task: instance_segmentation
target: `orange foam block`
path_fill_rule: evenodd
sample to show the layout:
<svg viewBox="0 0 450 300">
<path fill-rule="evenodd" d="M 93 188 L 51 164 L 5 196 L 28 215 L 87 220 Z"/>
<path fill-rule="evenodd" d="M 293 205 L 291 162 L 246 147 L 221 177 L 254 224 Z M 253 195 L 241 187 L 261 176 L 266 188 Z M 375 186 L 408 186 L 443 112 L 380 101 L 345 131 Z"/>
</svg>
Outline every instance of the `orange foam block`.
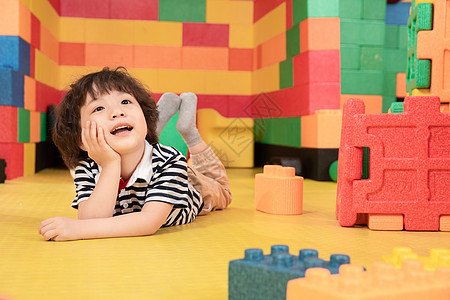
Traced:
<svg viewBox="0 0 450 300">
<path fill-rule="evenodd" d="M 186 46 L 181 48 L 182 58 L 182 69 L 201 70 L 228 70 L 229 65 L 228 48 L 220 47 L 192 47 Z"/>
<path fill-rule="evenodd" d="M 129 68 L 134 67 L 133 54 L 133 45 L 98 44 L 93 44 L 89 43 L 85 45 L 85 58 L 86 66 L 93 66 L 97 67 L 110 66 L 117 66 L 119 65 L 126 66 Z"/>
<path fill-rule="evenodd" d="M 367 224 L 370 230 L 403 230 L 403 215 L 401 214 L 395 214 L 391 215 L 387 214 L 368 214 L 368 220 Z"/>
<path fill-rule="evenodd" d="M 303 208 L 303 177 L 295 176 L 295 168 L 291 167 L 284 167 L 276 165 L 264 165 L 263 173 L 255 174 L 255 205 L 257 210 L 267 213 L 283 215 L 295 215 L 302 214 Z"/>
<path fill-rule="evenodd" d="M 439 96 L 442 102 L 450 102 L 450 82 L 449 78 L 450 74 L 450 40 L 448 37 L 448 29 L 450 25 L 450 0 L 434 0 L 433 19 L 433 30 L 425 30 L 418 32 L 417 39 L 417 59 L 431 59 L 431 76 L 430 95 L 435 96 Z"/>
<path fill-rule="evenodd" d="M 134 45 L 134 64 L 136 68 L 143 68 L 166 69 L 181 69 L 182 63 L 182 54 L 181 47 L 177 46 L 163 46 L 141 45 Z"/>
<path fill-rule="evenodd" d="M 396 76 L 396 97 L 398 98 L 402 98 L 406 97 L 406 73 L 397 73 Z"/>
<path fill-rule="evenodd" d="M 337 18 L 308 18 L 304 20 L 300 23 L 300 52 L 302 53 L 311 50 L 340 50 L 340 18 L 336 17 Z"/>
<path fill-rule="evenodd" d="M 340 140 L 342 117 L 342 110 L 316 110 L 314 115 L 301 116 L 301 143 L 302 147 L 311 148 L 339 148 Z"/>
<path fill-rule="evenodd" d="M 411 261 L 403 265 L 401 270 L 395 269 L 393 265 L 381 262 L 374 263 L 369 271 L 364 271 L 364 267 L 349 264 L 340 266 L 339 274 L 331 275 L 329 270 L 321 268 L 311 268 L 307 270 L 304 278 L 295 279 L 288 282 L 286 299 L 289 300 L 299 299 L 304 300 L 346 300 L 350 299 L 355 300 L 384 300 L 389 299 L 394 300 L 415 300 L 430 299 L 439 300 L 450 299 L 450 267 L 443 267 L 439 268 L 434 272 L 430 272 L 423 270 L 421 262 Z"/>
</svg>

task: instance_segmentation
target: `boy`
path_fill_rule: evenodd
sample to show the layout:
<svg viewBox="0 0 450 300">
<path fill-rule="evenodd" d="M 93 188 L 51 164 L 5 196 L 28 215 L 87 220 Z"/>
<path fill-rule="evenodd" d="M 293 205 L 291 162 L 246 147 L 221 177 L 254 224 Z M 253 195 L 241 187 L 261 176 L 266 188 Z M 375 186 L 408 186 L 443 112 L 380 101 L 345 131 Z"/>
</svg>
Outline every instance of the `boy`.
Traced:
<svg viewBox="0 0 450 300">
<path fill-rule="evenodd" d="M 112 70 L 105 68 L 101 71 L 86 75 L 74 83 L 56 110 L 56 120 L 53 137 L 67 166 L 71 169 L 75 168 L 76 197 L 71 206 L 78 209 L 78 220 L 62 217 L 49 218 L 40 223 L 39 232 L 46 240 L 60 241 L 82 239 L 152 235 L 161 227 L 185 224 L 193 221 L 198 214 L 205 214 L 213 210 L 226 208 L 231 201 L 231 193 L 224 166 L 201 138 L 196 127 L 196 96 L 192 93 L 184 93 L 179 96 L 171 93 L 164 94 L 156 105 L 145 88 L 123 68 Z M 158 144 L 158 137 L 167 122 L 179 110 L 179 117 L 176 126 L 186 143 L 191 155 L 192 167 L 187 166 L 185 157 L 174 148 Z"/>
</svg>

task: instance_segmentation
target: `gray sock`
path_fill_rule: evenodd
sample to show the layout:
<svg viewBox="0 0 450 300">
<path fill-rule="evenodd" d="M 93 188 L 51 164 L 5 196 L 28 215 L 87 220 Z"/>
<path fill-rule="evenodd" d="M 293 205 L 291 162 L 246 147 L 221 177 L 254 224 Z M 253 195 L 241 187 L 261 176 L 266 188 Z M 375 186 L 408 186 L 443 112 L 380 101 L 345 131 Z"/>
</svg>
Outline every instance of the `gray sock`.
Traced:
<svg viewBox="0 0 450 300">
<path fill-rule="evenodd" d="M 162 131 L 167 123 L 176 113 L 180 107 L 181 100 L 179 96 L 173 93 L 164 93 L 161 97 L 157 104 L 157 109 L 159 113 L 159 117 L 156 130 L 158 137 Z"/>
<path fill-rule="evenodd" d="M 176 127 L 178 131 L 181 135 L 186 143 L 188 147 L 197 145 L 202 139 L 197 129 L 196 124 L 197 100 L 197 96 L 193 93 L 182 93 L 180 96 L 181 100 L 180 111 Z"/>
</svg>

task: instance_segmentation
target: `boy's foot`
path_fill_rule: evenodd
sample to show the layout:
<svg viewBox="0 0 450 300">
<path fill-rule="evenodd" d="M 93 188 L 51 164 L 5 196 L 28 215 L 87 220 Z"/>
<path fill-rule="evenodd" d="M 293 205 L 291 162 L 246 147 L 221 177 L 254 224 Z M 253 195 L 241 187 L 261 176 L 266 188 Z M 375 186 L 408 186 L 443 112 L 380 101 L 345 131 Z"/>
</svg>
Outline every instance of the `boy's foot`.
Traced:
<svg viewBox="0 0 450 300">
<path fill-rule="evenodd" d="M 157 123 L 156 132 L 158 137 L 162 131 L 167 123 L 176 113 L 180 109 L 181 98 L 177 95 L 173 93 L 164 93 L 161 97 L 157 104 L 157 109 L 159 113 L 159 118 Z"/>
<path fill-rule="evenodd" d="M 180 111 L 176 127 L 178 131 L 182 136 L 188 147 L 194 146 L 200 143 L 202 139 L 197 129 L 196 124 L 197 100 L 197 96 L 193 93 L 182 93 L 180 96 L 181 100 Z"/>
</svg>

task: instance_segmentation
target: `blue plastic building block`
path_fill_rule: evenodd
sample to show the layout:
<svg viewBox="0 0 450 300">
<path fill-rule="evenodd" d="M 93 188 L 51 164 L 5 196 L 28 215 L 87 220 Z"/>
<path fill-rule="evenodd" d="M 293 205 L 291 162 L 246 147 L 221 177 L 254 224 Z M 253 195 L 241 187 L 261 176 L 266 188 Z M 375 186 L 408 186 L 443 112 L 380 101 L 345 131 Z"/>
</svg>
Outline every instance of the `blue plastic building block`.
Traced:
<svg viewBox="0 0 450 300">
<path fill-rule="evenodd" d="M 386 8 L 386 18 L 385 20 L 386 24 L 393 25 L 403 25 L 403 26 L 407 25 L 407 21 L 410 14 L 410 11 L 411 3 L 405 2 L 399 2 L 397 3 L 387 3 Z"/>
<path fill-rule="evenodd" d="M 12 69 L 4 69 L 0 68 L 0 89 L 1 93 L 0 101 L 0 105 L 20 107 L 24 107 L 24 76 L 18 72 Z"/>
<path fill-rule="evenodd" d="M 292 279 L 304 277 L 305 273 L 308 268 L 316 267 L 327 268 L 333 274 L 337 274 L 341 265 L 350 263 L 350 258 L 348 255 L 336 254 L 331 255 L 329 261 L 318 258 L 318 251 L 314 249 L 301 249 L 298 256 L 289 254 L 289 247 L 285 245 L 273 245 L 271 248 L 271 254 L 265 256 L 262 249 L 257 249 L 253 248 L 245 250 L 245 256 L 243 259 L 233 260 L 229 262 L 229 299 L 286 299 L 287 282 Z"/>
<path fill-rule="evenodd" d="M 0 68 L 10 68 L 20 72 L 27 75 L 30 75 L 30 45 L 18 36 L 0 36 Z"/>
</svg>

